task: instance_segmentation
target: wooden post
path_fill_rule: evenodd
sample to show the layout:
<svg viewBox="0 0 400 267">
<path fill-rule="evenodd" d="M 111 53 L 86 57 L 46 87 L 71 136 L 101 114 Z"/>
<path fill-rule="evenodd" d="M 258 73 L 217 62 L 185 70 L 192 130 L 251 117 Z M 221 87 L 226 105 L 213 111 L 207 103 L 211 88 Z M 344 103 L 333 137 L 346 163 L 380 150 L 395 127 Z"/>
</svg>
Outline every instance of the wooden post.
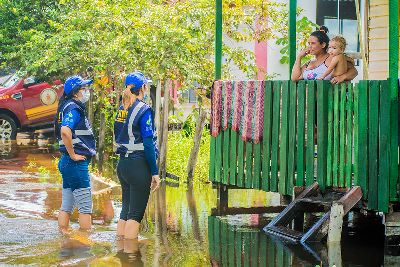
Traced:
<svg viewBox="0 0 400 267">
<path fill-rule="evenodd" d="M 328 245 L 331 243 L 339 243 L 340 245 L 341 238 L 343 221 L 344 211 L 343 205 L 342 203 L 334 202 L 331 208 L 329 224 L 328 237 Z"/>
<path fill-rule="evenodd" d="M 90 96 L 88 103 L 88 118 L 91 125 L 93 128 L 94 122 L 94 107 L 93 103 L 94 99 L 94 93 L 92 92 L 91 91 Z"/>
<path fill-rule="evenodd" d="M 288 40 L 289 44 L 289 76 L 290 78 L 292 68 L 294 64 L 296 57 L 296 16 L 297 0 L 290 0 L 289 7 L 289 36 Z"/>
<path fill-rule="evenodd" d="M 164 91 L 163 112 L 161 131 L 160 146 L 159 168 L 161 178 L 165 178 L 166 176 L 166 161 L 167 151 L 168 129 L 168 123 L 169 107 L 168 109 L 169 103 L 169 91 L 171 87 L 171 82 L 172 81 L 168 80 L 164 83 Z"/>
<path fill-rule="evenodd" d="M 215 42 L 215 80 L 217 80 L 221 79 L 222 61 L 222 0 L 216 0 L 216 20 L 215 37 L 216 35 Z"/>
<path fill-rule="evenodd" d="M 394 79 L 398 79 L 399 63 L 399 0 L 389 0 L 389 78 Z"/>
<path fill-rule="evenodd" d="M 329 265 L 326 266 L 333 266 L 340 267 L 344 266 L 342 264 L 341 247 L 341 243 L 339 242 L 330 242 L 332 243 L 328 243 L 328 257 Z M 323 266 L 325 266 L 324 264 Z"/>
<path fill-rule="evenodd" d="M 363 5 L 361 8 L 360 1 L 361 0 L 355 0 L 356 13 L 357 19 L 357 27 L 359 35 L 360 43 L 360 49 L 361 57 L 363 65 L 363 79 L 368 79 L 368 66 L 367 55 L 366 51 L 368 51 L 368 35 L 366 32 L 366 27 L 363 27 L 362 24 L 367 25 L 368 25 L 368 20 L 365 19 L 369 17 L 367 16 L 369 15 L 364 15 L 364 19 L 362 22 L 361 11 L 365 14 L 369 11 L 368 10 L 367 5 L 368 5 L 368 1 L 364 1 Z"/>
<path fill-rule="evenodd" d="M 389 178 L 390 197 L 391 201 L 398 200 L 397 190 L 396 190 L 398 183 L 398 136 L 398 88 L 399 54 L 399 0 L 389 0 L 389 74 L 391 103 L 390 119 L 391 117 L 390 126 L 390 180 Z"/>
<path fill-rule="evenodd" d="M 215 81 L 221 79 L 222 67 L 222 0 L 216 0 L 216 9 L 215 22 L 216 22 L 215 31 L 215 76 L 214 74 Z M 210 135 L 210 160 L 215 160 L 215 154 L 216 138 Z M 211 181 L 215 181 L 215 172 L 214 165 L 210 164 L 209 174 L 209 178 Z"/>
<path fill-rule="evenodd" d="M 217 209 L 219 214 L 222 214 L 226 212 L 228 208 L 228 191 L 227 186 L 220 183 L 217 188 Z"/>
<path fill-rule="evenodd" d="M 194 176 L 194 172 L 197 161 L 198 154 L 202 135 L 206 120 L 206 111 L 202 108 L 200 106 L 199 111 L 199 115 L 196 124 L 196 126 L 194 138 L 194 144 L 191 150 L 190 156 L 188 162 L 187 169 L 186 174 L 187 172 L 187 181 L 189 185 L 192 181 Z"/>
<path fill-rule="evenodd" d="M 160 120 L 161 102 L 161 91 L 162 89 L 160 80 L 158 80 L 157 83 L 156 91 L 156 95 L 155 102 L 156 100 L 155 107 L 155 123 L 157 134 L 157 136 L 160 136 Z"/>
<path fill-rule="evenodd" d="M 87 109 L 88 119 L 91 126 L 93 127 L 94 123 L 94 109 L 93 105 L 94 97 L 94 90 L 90 90 L 90 95 L 89 100 L 87 104 Z M 86 78 L 88 79 L 93 78 L 93 71 L 92 67 L 88 67 L 86 70 Z M 91 88 L 95 89 L 96 88 L 92 85 L 93 87 Z"/>
<path fill-rule="evenodd" d="M 100 173 L 102 173 L 103 169 L 104 155 L 105 137 L 106 127 L 105 118 L 105 114 L 101 111 L 102 107 L 100 105 L 100 118 L 99 131 L 99 135 L 98 154 L 98 159 L 97 166 Z"/>
</svg>

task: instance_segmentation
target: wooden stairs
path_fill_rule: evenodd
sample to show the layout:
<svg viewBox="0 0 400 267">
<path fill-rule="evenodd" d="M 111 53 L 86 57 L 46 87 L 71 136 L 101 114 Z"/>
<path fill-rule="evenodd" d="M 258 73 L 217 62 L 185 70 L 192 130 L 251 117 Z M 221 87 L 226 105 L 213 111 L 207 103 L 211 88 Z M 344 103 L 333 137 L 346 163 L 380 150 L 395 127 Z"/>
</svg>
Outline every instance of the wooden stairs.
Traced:
<svg viewBox="0 0 400 267">
<path fill-rule="evenodd" d="M 336 232 L 329 229 L 337 227 L 336 233 L 340 238 L 343 216 L 347 214 L 362 198 L 362 192 L 359 186 L 353 187 L 347 191 L 339 190 L 327 190 L 322 194 L 319 189 L 319 184 L 316 182 L 307 188 L 264 228 L 264 232 L 269 233 L 296 243 L 300 243 L 320 241 L 330 232 Z M 323 212 L 323 215 L 309 227 L 304 227 L 304 214 L 312 212 Z M 332 207 L 341 207 L 339 209 Z"/>
</svg>

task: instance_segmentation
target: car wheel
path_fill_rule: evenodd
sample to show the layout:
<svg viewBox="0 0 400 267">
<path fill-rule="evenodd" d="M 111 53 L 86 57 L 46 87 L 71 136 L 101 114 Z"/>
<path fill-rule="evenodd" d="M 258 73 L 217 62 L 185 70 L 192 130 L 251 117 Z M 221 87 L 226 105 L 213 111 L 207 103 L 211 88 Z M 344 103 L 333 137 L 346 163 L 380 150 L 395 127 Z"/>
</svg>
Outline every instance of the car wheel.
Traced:
<svg viewBox="0 0 400 267">
<path fill-rule="evenodd" d="M 9 116 L 4 114 L 0 114 L 0 140 L 14 140 L 16 139 L 17 131 L 17 127 L 15 121 Z"/>
</svg>

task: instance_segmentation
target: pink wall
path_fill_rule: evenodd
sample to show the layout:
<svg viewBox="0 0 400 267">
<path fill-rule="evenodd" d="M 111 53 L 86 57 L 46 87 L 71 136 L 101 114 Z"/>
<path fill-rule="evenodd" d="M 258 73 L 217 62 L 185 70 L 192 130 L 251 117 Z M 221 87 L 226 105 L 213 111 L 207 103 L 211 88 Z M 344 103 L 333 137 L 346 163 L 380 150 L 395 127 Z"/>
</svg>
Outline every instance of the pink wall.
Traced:
<svg viewBox="0 0 400 267">
<path fill-rule="evenodd" d="M 255 41 L 254 54 L 255 52 L 255 61 L 257 68 L 257 79 L 260 80 L 264 80 L 265 75 L 267 70 L 267 42 L 259 42 Z M 256 23 L 256 30 L 260 29 L 260 27 L 259 23 Z"/>
<path fill-rule="evenodd" d="M 259 80 L 263 80 L 265 76 L 267 68 L 267 42 L 260 42 L 255 41 L 255 50 L 254 48 L 255 56 L 255 60 L 258 71 L 257 72 L 257 79 Z"/>
</svg>

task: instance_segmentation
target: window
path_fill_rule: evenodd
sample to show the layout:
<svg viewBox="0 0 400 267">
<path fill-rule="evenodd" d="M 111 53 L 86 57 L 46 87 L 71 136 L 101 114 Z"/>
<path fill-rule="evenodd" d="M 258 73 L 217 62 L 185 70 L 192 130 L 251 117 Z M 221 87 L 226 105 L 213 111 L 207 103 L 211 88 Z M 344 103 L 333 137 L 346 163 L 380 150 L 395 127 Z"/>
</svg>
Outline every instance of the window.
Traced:
<svg viewBox="0 0 400 267">
<path fill-rule="evenodd" d="M 20 79 L 17 74 L 14 74 L 10 76 L 6 80 L 2 82 L 3 86 L 3 87 L 8 88 L 14 86 Z"/>
<path fill-rule="evenodd" d="M 347 45 L 346 52 L 359 52 L 360 50 L 359 36 L 357 26 L 357 16 L 356 11 L 355 0 L 317 0 L 317 25 L 325 25 L 329 30 L 329 37 L 340 34 L 347 40 Z"/>
<path fill-rule="evenodd" d="M 197 97 L 195 91 L 192 89 L 186 89 L 181 92 L 181 96 L 183 101 L 183 103 L 197 103 Z"/>
</svg>

